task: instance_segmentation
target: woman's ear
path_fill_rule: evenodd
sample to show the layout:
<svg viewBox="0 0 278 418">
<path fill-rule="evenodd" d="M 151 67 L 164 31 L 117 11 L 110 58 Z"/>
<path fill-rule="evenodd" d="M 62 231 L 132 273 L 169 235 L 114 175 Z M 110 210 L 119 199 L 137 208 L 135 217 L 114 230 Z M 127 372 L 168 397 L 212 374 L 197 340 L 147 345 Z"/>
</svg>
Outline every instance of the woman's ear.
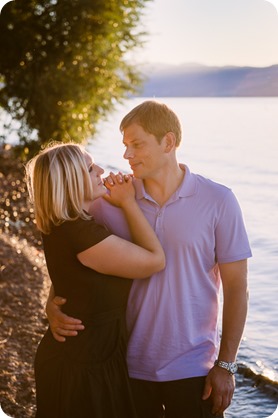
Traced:
<svg viewBox="0 0 278 418">
<path fill-rule="evenodd" d="M 164 136 L 165 146 L 165 152 L 169 152 L 176 148 L 176 138 L 174 133 L 173 132 L 169 132 Z"/>
</svg>

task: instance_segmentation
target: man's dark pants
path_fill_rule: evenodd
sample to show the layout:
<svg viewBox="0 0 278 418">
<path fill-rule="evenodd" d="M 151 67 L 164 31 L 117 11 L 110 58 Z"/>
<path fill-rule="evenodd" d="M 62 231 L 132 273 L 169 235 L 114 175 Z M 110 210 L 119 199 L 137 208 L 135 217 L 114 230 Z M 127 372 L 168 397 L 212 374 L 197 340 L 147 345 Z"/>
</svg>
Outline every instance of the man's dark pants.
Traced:
<svg viewBox="0 0 278 418">
<path fill-rule="evenodd" d="M 138 414 L 138 418 L 215 418 L 211 411 L 212 407 L 210 400 L 204 401 L 202 397 L 205 381 L 205 377 L 196 377 L 180 380 L 164 382 L 154 382 L 134 379 L 130 379 L 136 408 Z"/>
</svg>

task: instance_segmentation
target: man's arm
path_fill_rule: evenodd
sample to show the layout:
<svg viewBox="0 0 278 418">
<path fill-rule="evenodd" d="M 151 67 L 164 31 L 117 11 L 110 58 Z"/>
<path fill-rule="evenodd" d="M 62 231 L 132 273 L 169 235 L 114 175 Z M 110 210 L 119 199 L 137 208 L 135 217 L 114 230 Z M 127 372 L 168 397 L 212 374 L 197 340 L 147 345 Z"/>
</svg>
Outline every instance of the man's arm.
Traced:
<svg viewBox="0 0 278 418">
<path fill-rule="evenodd" d="M 82 321 L 68 316 L 61 311 L 61 306 L 66 303 L 66 299 L 58 296 L 55 297 L 55 294 L 53 286 L 51 286 L 46 306 L 46 312 L 52 333 L 54 338 L 59 342 L 64 342 L 67 336 L 76 336 L 80 330 L 84 330 L 84 325 L 82 325 Z"/>
<path fill-rule="evenodd" d="M 247 269 L 247 260 L 242 260 L 236 262 L 223 264 L 219 265 L 223 289 L 223 308 L 222 335 L 218 359 L 227 362 L 235 362 L 238 349 L 242 336 L 246 319 L 248 304 Z M 213 403 L 213 408 L 212 412 L 217 415 L 221 415 L 230 403 L 234 392 L 235 384 L 234 376 L 230 375 L 226 370 L 215 365 L 210 371 L 207 377 L 203 395 L 203 399 L 207 399 L 211 396 Z"/>
</svg>

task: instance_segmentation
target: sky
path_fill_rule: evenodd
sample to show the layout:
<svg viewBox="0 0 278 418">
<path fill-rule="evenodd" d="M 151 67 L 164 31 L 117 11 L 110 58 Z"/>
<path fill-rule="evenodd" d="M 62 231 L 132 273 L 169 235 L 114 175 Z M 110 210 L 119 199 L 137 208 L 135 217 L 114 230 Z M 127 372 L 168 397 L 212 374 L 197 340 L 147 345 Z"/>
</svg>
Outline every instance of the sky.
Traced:
<svg viewBox="0 0 278 418">
<path fill-rule="evenodd" d="M 151 0 L 145 8 L 142 28 L 149 33 L 144 47 L 134 53 L 133 60 L 144 63 L 162 63 L 173 64 L 196 63 L 220 66 L 227 65 L 264 67 L 278 63 L 278 0 Z"/>
<path fill-rule="evenodd" d="M 264 67 L 278 63 L 278 0 L 149 0 L 144 9 L 144 15 L 140 29 L 145 30 L 149 35 L 145 39 L 145 45 L 130 55 L 131 59 L 139 63 L 163 63 L 177 65 L 187 63 L 195 63 L 220 66 L 227 65 Z M 0 8 L 9 0 L 0 0 Z"/>
</svg>

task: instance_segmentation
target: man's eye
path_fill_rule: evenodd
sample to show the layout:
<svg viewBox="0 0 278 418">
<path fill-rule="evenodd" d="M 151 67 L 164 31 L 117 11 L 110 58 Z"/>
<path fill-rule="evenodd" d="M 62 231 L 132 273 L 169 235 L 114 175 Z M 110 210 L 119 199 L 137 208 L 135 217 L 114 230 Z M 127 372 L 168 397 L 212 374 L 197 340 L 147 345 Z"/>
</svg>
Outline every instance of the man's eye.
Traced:
<svg viewBox="0 0 278 418">
<path fill-rule="evenodd" d="M 93 166 L 90 166 L 88 170 L 90 174 L 93 170 Z"/>
</svg>

